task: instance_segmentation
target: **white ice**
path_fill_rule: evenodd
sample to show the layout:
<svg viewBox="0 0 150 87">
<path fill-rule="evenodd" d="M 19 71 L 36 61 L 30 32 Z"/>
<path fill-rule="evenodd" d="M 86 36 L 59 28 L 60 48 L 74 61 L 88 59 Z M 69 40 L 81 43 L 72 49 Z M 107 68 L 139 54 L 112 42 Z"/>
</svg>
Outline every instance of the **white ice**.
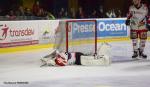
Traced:
<svg viewBox="0 0 150 87">
<path fill-rule="evenodd" d="M 41 64 L 39 59 L 48 54 L 50 50 L 51 49 L 44 49 L 33 51 L 19 52 L 7 54 L 0 54 L 0 87 L 149 87 L 150 85 L 150 42 L 147 42 L 145 50 L 145 52 L 148 56 L 148 60 L 139 60 L 133 61 L 131 57 L 132 55 L 132 45 L 130 41 L 126 41 L 122 42 L 114 42 L 110 43 L 112 46 L 112 64 L 108 66 L 76 66 L 54 67 L 40 67 Z M 16 82 L 28 82 L 26 83 L 18 83 Z"/>
</svg>

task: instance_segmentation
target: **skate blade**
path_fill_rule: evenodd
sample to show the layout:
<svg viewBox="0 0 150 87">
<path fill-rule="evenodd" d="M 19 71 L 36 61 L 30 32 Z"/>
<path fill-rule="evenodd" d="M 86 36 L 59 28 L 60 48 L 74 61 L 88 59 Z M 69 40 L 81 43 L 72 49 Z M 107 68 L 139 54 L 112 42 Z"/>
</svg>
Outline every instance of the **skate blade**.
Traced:
<svg viewBox="0 0 150 87">
<path fill-rule="evenodd" d="M 133 58 L 132 57 L 133 61 L 143 60 L 147 60 L 147 58 L 139 57 L 135 57 L 137 58 Z"/>
<path fill-rule="evenodd" d="M 139 58 L 132 58 L 133 61 L 141 60 Z"/>
<path fill-rule="evenodd" d="M 136 57 L 141 60 L 143 60 L 147 59 L 147 57 L 145 58 L 141 56 Z"/>
</svg>

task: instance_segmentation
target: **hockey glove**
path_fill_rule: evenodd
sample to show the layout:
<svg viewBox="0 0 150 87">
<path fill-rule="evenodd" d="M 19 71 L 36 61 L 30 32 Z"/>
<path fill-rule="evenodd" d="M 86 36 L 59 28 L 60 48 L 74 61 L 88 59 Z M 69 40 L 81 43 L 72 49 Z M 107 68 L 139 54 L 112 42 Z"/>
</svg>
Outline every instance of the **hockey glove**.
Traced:
<svg viewBox="0 0 150 87">
<path fill-rule="evenodd" d="M 126 25 L 130 25 L 130 20 L 128 18 L 125 23 Z"/>
</svg>

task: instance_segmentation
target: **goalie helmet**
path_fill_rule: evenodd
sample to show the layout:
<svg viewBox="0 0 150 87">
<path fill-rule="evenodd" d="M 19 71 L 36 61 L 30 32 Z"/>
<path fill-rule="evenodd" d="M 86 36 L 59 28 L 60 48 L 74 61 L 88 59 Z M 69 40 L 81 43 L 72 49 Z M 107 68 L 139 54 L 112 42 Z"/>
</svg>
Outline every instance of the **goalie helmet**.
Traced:
<svg viewBox="0 0 150 87">
<path fill-rule="evenodd" d="M 64 53 L 61 53 L 57 54 L 57 55 L 55 59 L 55 61 L 56 65 L 61 66 L 66 66 L 67 64 L 67 55 Z"/>
</svg>

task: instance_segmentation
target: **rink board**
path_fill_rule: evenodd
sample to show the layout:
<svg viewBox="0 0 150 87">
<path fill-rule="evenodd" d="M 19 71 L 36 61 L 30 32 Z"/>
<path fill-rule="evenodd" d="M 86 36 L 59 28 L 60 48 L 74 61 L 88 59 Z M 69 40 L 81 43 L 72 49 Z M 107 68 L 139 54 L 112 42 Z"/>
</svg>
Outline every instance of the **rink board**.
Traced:
<svg viewBox="0 0 150 87">
<path fill-rule="evenodd" d="M 14 29 L 19 31 L 20 30 L 25 31 L 21 29 L 26 29 L 30 28 L 31 30 L 36 31 L 34 34 L 29 37 L 27 36 L 20 36 L 19 39 L 15 39 L 19 37 L 17 36 L 10 37 L 12 36 L 8 34 L 6 39 L 5 40 L 1 40 L 0 42 L 3 46 L 3 43 L 14 43 L 12 42 L 13 40 L 16 44 L 16 40 L 19 40 L 19 42 L 24 42 L 24 40 L 28 40 L 29 38 L 29 41 L 35 40 L 39 41 L 35 44 L 20 46 L 8 47 L 4 47 L 0 48 L 0 54 L 5 53 L 16 52 L 20 51 L 35 50 L 45 48 L 53 48 L 54 37 L 54 33 L 57 26 L 58 26 L 59 20 L 52 21 L 46 20 L 40 20 L 38 21 L 25 21 L 26 24 L 24 24 L 24 21 L 20 22 L 21 21 L 17 21 L 5 22 L 7 23 L 2 22 L 3 26 L 4 24 L 8 24 L 7 25 L 12 32 Z M 129 36 L 129 31 L 127 35 L 126 33 L 125 36 L 120 36 L 120 35 L 116 37 L 117 36 L 111 36 L 107 37 L 106 35 L 101 36 L 101 37 L 99 36 L 97 41 L 98 43 L 105 42 L 109 42 L 126 41 L 130 41 Z M 113 25 L 112 21 L 107 21 L 110 20 L 115 20 L 113 21 L 120 20 L 124 19 L 125 18 L 121 18 L 119 19 L 116 18 L 112 19 L 95 19 L 99 21 L 98 24 L 99 22 L 98 26 L 101 22 L 103 23 L 109 23 L 110 26 L 112 23 Z M 106 34 L 113 33 L 109 30 L 99 29 L 99 32 L 103 31 L 102 30 L 106 32 Z M 122 32 L 126 32 L 124 31 L 115 30 L 117 31 L 116 34 L 118 33 L 119 34 Z M 121 22 L 114 22 L 117 24 L 124 24 Z M 18 25 L 15 24 L 19 22 L 21 23 Z M 148 32 L 148 36 L 150 36 L 150 32 Z M 79 45 L 75 42 L 74 41 L 75 45 Z M 2 34 L 2 30 L 1 30 L 0 35 Z M 4 26 L 0 28 L 1 29 L 5 26 Z M 150 40 L 150 37 L 147 39 Z M 35 26 L 35 24 L 37 25 L 39 26 Z M 1 39 L 3 38 L 1 37 L 0 37 Z M 28 24 L 29 23 L 31 24 Z"/>
<path fill-rule="evenodd" d="M 25 51 L 36 50 L 46 48 L 53 48 L 53 45 L 55 44 L 44 44 L 40 45 L 36 45 L 24 46 L 17 47 L 7 48 L 0 48 L 0 54 L 14 52 Z M 110 38 L 108 39 L 98 39 L 97 43 L 98 41 L 98 43 L 105 42 L 115 42 L 126 41 L 130 41 L 130 39 L 128 38 Z M 149 36 L 148 41 L 150 41 L 150 37 Z"/>
</svg>

